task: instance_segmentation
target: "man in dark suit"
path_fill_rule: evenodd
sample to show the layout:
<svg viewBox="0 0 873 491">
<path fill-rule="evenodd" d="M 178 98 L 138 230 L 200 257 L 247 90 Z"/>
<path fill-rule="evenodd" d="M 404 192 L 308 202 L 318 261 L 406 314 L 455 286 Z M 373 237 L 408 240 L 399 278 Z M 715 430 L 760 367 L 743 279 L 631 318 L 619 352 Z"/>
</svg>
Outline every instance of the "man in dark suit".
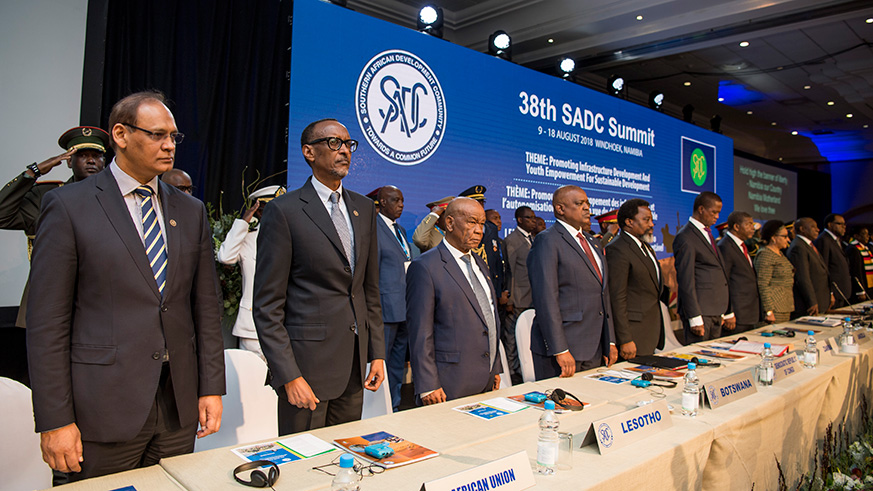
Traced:
<svg viewBox="0 0 873 491">
<path fill-rule="evenodd" d="M 379 256 L 379 286 L 385 334 L 388 382 L 394 411 L 398 411 L 401 399 L 401 389 L 407 356 L 408 342 L 408 331 L 406 323 L 406 269 L 411 259 L 411 249 L 406 237 L 406 230 L 395 221 L 401 216 L 404 206 L 404 199 L 401 190 L 390 184 L 380 188 L 377 195 L 379 207 L 379 218 L 377 222 L 377 229 Z"/>
<path fill-rule="evenodd" d="M 606 246 L 605 250 L 609 273 L 608 283 L 612 306 L 613 320 L 619 354 L 624 359 L 631 359 L 638 355 L 652 355 L 656 349 L 664 349 L 664 329 L 660 301 L 669 301 L 669 291 L 664 287 L 661 268 L 649 243 L 653 240 L 654 224 L 648 202 L 639 198 L 627 200 L 617 211 L 617 219 L 621 232 Z"/>
<path fill-rule="evenodd" d="M 532 308 L 531 290 L 527 267 L 527 259 L 533 240 L 533 232 L 536 227 L 536 217 L 532 209 L 526 205 L 515 210 L 516 228 L 504 241 L 506 262 L 510 271 L 509 280 L 509 289 L 510 293 L 507 305 L 507 317 L 502 332 L 502 338 L 506 352 L 513 383 L 521 383 L 522 379 L 515 335 L 516 322 L 522 311 Z"/>
<path fill-rule="evenodd" d="M 806 217 L 795 220 L 795 228 L 796 235 L 785 254 L 795 268 L 794 297 L 795 309 L 792 318 L 808 315 L 824 314 L 834 303 L 834 295 L 830 291 L 830 285 L 827 268 L 817 247 L 813 242 L 819 232 L 817 225 L 813 219 Z"/>
<path fill-rule="evenodd" d="M 203 203 L 158 180 L 157 176 L 173 167 L 175 146 L 183 139 L 161 94 L 143 91 L 120 100 L 111 110 L 109 125 L 116 157 L 108 169 L 82 182 L 46 193 L 35 242 L 28 314 L 27 344 L 36 428 L 41 434 L 43 457 L 53 469 L 73 473 L 69 479 L 76 480 L 156 464 L 161 458 L 193 451 L 194 440 L 219 430 L 224 390 L 224 361 L 211 233 Z"/>
<path fill-rule="evenodd" d="M 449 204 L 444 213 L 446 228 L 446 238 L 434 248 L 415 259 L 409 267 L 407 281 L 407 322 L 410 336 L 411 362 L 416 394 L 424 405 L 434 404 L 499 388 L 499 377 L 502 367 L 497 346 L 500 324 L 497 315 L 497 297 L 490 278 L 488 267 L 480 257 L 469 252 L 481 242 L 485 217 L 483 207 L 471 198 L 457 198 Z"/>
<path fill-rule="evenodd" d="M 848 260 L 844 250 L 842 239 L 846 232 L 846 222 L 843 216 L 835 214 L 828 214 L 824 220 L 824 230 L 819 234 L 814 243 L 826 265 L 830 282 L 829 288 L 835 299 L 834 308 L 842 307 L 847 305 L 846 299 L 851 296 L 852 288 L 852 283 Z"/>
<path fill-rule="evenodd" d="M 559 376 L 570 377 L 577 371 L 590 369 L 602 365 L 612 365 L 617 359 L 611 304 L 607 282 L 609 272 L 598 241 L 582 230 L 590 224 L 590 205 L 585 191 L 576 186 L 563 186 L 554 192 L 552 202 L 557 223 L 538 235 L 528 255 L 527 264 L 531 287 L 533 305 L 536 311 L 531 333 L 531 348 L 536 380 Z"/>
<path fill-rule="evenodd" d="M 263 212 L 258 240 L 253 306 L 256 330 L 271 373 L 270 383 L 278 393 L 279 434 L 283 435 L 361 419 L 364 388 L 375 391 L 384 380 L 385 343 L 379 293 L 379 279 L 375 208 L 371 200 L 342 186 L 342 179 L 348 174 L 351 156 L 357 145 L 344 126 L 333 118 L 310 123 L 301 134 L 301 153 L 314 174 L 301 187 L 271 201 Z M 370 372 L 363 378 L 367 360 L 371 363 Z"/>
<path fill-rule="evenodd" d="M 678 310 L 685 329 L 685 344 L 721 337 L 722 325 L 728 330 L 733 330 L 736 320 L 730 310 L 730 304 L 728 280 L 711 228 L 718 220 L 718 216 L 722 208 L 722 199 L 716 194 L 704 190 L 695 199 L 693 205 L 693 213 L 686 225 L 682 227 L 674 239 L 673 247 L 678 284 Z"/>
<path fill-rule="evenodd" d="M 735 313 L 736 322 L 734 332 L 743 332 L 753 329 L 761 320 L 761 307 L 757 283 L 757 276 L 746 243 L 755 233 L 755 223 L 751 215 L 742 211 L 734 211 L 728 217 L 726 234 L 718 243 L 719 250 L 729 282 L 729 294 L 731 309 Z M 775 322 L 775 316 L 771 311 L 767 316 L 766 320 Z"/>
</svg>

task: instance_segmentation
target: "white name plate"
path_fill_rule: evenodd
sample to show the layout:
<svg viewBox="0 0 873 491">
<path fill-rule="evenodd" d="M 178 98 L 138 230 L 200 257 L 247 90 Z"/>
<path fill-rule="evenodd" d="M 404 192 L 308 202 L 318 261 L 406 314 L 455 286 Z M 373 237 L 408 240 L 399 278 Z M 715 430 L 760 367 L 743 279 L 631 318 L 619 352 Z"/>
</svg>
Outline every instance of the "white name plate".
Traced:
<svg viewBox="0 0 873 491">
<path fill-rule="evenodd" d="M 798 353 L 792 353 L 780 358 L 774 359 L 774 383 L 777 383 L 782 380 L 801 371 L 801 366 L 798 358 L 798 354 L 802 355 L 802 352 Z"/>
<path fill-rule="evenodd" d="M 585 446 L 597 442 L 601 456 L 618 448 L 624 447 L 673 426 L 672 419 L 666 401 L 660 399 L 659 401 L 593 422 L 590 426 L 581 446 Z"/>
<path fill-rule="evenodd" d="M 476 491 L 483 490 L 520 491 L 534 486 L 535 482 L 529 458 L 525 450 L 503 458 L 448 476 L 428 482 L 422 484 L 420 491 Z"/>
<path fill-rule="evenodd" d="M 818 341 L 817 345 L 819 349 L 820 354 L 822 358 L 832 358 L 834 354 L 834 350 L 828 340 Z"/>
<path fill-rule="evenodd" d="M 757 389 L 753 377 L 754 368 L 750 370 L 746 370 L 705 385 L 704 390 L 710 408 L 715 409 L 726 405 L 748 396 L 757 392 Z"/>
<path fill-rule="evenodd" d="M 865 345 L 870 342 L 873 337 L 870 333 L 863 330 L 855 331 L 855 336 L 859 345 Z"/>
</svg>

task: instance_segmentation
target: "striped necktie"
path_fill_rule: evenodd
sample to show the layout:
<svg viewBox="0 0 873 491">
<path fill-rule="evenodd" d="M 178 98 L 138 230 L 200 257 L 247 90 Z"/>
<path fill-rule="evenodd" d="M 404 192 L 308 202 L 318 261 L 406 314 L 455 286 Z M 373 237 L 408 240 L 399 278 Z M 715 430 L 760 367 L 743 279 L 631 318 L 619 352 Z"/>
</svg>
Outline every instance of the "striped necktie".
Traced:
<svg viewBox="0 0 873 491">
<path fill-rule="evenodd" d="M 137 188 L 134 192 L 142 198 L 141 207 L 143 237 L 145 246 L 145 250 L 159 290 L 162 296 L 166 285 L 167 267 L 167 254 L 165 244 L 152 202 L 153 192 L 150 187 L 144 185 Z"/>
</svg>

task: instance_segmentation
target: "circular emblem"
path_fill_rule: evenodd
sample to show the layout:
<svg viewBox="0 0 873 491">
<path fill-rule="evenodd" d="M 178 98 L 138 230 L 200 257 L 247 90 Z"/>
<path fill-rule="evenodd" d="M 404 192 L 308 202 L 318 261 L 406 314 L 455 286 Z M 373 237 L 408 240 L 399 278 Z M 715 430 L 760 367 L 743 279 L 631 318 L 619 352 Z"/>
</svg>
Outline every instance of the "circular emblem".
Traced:
<svg viewBox="0 0 873 491">
<path fill-rule="evenodd" d="M 697 148 L 692 152 L 689 164 L 690 164 L 691 176 L 694 183 L 698 186 L 703 185 L 706 180 L 707 174 L 707 164 L 705 156 L 701 149 Z"/>
<path fill-rule="evenodd" d="M 710 402 L 712 406 L 714 406 L 718 404 L 718 397 L 719 397 L 716 389 L 714 385 L 709 385 L 707 388 L 708 390 Z"/>
<path fill-rule="evenodd" d="M 613 432 L 608 424 L 603 423 L 599 425 L 597 432 L 600 443 L 603 447 L 609 448 L 613 444 L 614 440 Z"/>
<path fill-rule="evenodd" d="M 446 114 L 444 94 L 435 74 L 425 62 L 410 52 L 399 50 L 388 50 L 374 56 L 362 69 L 356 87 L 357 118 L 364 137 L 375 151 L 386 159 L 396 164 L 405 166 L 416 165 L 425 161 L 437 150 L 445 134 Z"/>
</svg>

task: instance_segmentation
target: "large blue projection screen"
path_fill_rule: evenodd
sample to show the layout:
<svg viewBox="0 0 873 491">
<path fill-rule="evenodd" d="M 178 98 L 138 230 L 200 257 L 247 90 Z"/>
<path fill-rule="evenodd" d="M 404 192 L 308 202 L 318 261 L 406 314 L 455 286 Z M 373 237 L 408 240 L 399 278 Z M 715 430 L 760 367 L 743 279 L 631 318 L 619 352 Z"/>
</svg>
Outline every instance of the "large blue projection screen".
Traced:
<svg viewBox="0 0 873 491">
<path fill-rule="evenodd" d="M 723 220 L 733 207 L 733 154 L 732 140 L 645 108 L 414 31 L 315 0 L 295 1 L 292 44 L 288 175 L 289 189 L 298 188 L 311 173 L 299 152 L 299 134 L 308 123 L 328 116 L 338 119 L 360 143 L 343 186 L 363 194 L 388 183 L 403 190 L 406 206 L 400 222 L 409 232 L 429 212 L 424 204 L 479 184 L 487 186 L 486 207 L 501 212 L 505 234 L 515 226 L 514 209 L 527 204 L 550 223 L 553 219 L 550 195 L 560 186 L 573 183 L 588 191 L 593 216 L 615 208 L 633 196 L 651 201 L 657 224 L 655 249 L 662 257 L 671 252 L 672 237 L 690 215 L 693 199 L 702 190 L 714 190 L 724 199 Z"/>
</svg>

